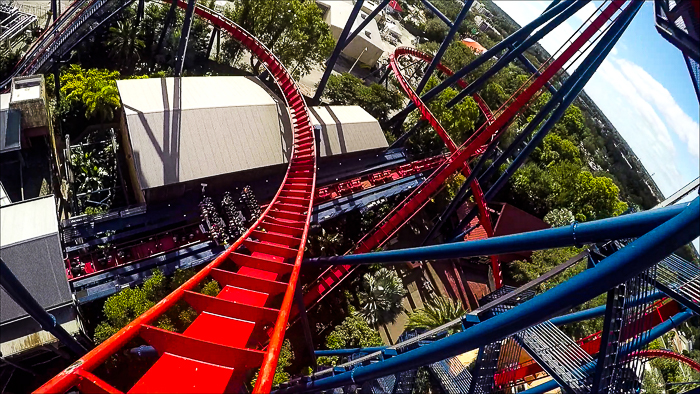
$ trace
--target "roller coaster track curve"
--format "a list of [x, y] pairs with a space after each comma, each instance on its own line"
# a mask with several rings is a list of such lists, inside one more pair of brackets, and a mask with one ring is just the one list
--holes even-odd
[[[194, 13], [228, 33], [258, 57], [273, 77], [288, 105], [294, 127], [294, 144], [287, 173], [276, 195], [262, 214], [244, 235], [211, 263], [149, 310], [42, 386], [36, 392], [65, 392], [74, 387], [84, 392], [120, 392], [91, 372], [138, 335], [155, 348], [161, 357], [128, 392], [143, 392], [194, 389], [223, 393], [233, 383], [240, 386], [254, 368], [261, 367], [253, 392], [269, 392], [292, 305], [312, 213], [316, 171], [314, 135], [307, 106], [302, 95], [291, 76], [271, 51], [246, 31], [219, 13], [198, 4]], [[169, 332], [149, 325], [177, 302], [184, 299], [200, 314], [183, 334]], [[217, 297], [209, 297], [193, 291], [209, 275], [225, 287]], [[246, 334], [236, 335], [235, 343], [215, 329], [223, 325], [240, 329], [237, 318], [255, 322]], [[186, 8], [187, 2], [177, 1], [179, 7]], [[270, 302], [279, 303], [279, 308], [270, 308]], [[180, 370], [178, 374], [163, 374], [167, 371]]]

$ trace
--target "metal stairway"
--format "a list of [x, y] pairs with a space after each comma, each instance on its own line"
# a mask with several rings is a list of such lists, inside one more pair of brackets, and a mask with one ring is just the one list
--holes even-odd
[[667, 295], [696, 313], [700, 314], [700, 267], [675, 255], [671, 255], [663, 260], [657, 265], [656, 276], [656, 287]]
[[589, 375], [582, 367], [593, 362], [593, 358], [568, 336], [550, 322], [545, 322], [522, 331], [514, 336], [516, 340], [540, 366], [568, 392], [579, 394], [590, 392]]

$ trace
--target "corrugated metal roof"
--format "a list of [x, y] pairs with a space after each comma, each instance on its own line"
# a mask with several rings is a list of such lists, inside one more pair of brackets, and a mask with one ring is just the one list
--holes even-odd
[[[145, 189], [224, 174], [287, 163], [292, 138], [288, 113], [282, 103], [278, 103], [267, 90], [248, 77], [190, 77], [182, 79], [181, 87], [175, 93], [174, 78], [117, 81], [117, 85], [125, 111], [129, 137], [141, 188]], [[362, 108], [355, 106], [314, 107], [314, 123], [321, 126], [319, 152], [323, 156], [383, 148], [388, 146], [378, 122]], [[181, 97], [181, 105], [174, 105], [175, 97]], [[181, 113], [181, 124], [177, 123], [177, 112]]]
[[53, 195], [6, 205], [0, 207], [0, 247], [4, 248], [22, 242], [24, 242], [58, 232], [58, 223], [56, 211], [56, 203]]
[[[287, 162], [287, 141], [292, 135], [281, 126], [277, 104], [263, 88], [245, 77], [193, 77], [182, 79], [181, 88], [175, 91], [173, 78], [118, 81], [118, 86], [125, 111], [130, 140], [141, 187], [145, 189], [223, 174], [280, 164]], [[174, 104], [176, 97], [181, 98], [181, 105]], [[177, 113], [181, 113], [181, 120], [179, 125]]]
[[[66, 276], [58, 231], [58, 222], [56, 218], [54, 196], [45, 197], [0, 207], [0, 218], [2, 246], [1, 252], [3, 260], [42, 307], [47, 308], [70, 302], [72, 298]], [[0, 322], [5, 322], [27, 314], [4, 293], [0, 297]]]
[[322, 157], [338, 154], [343, 154], [372, 149], [388, 147], [386, 139], [377, 120], [359, 106], [324, 106], [324, 107], [311, 107], [311, 118], [313, 126], [320, 126], [321, 130], [317, 137], [318, 149]]

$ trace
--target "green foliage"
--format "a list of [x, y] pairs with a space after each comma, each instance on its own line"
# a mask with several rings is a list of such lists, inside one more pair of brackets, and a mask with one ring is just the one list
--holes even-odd
[[[326, 339], [326, 348], [331, 350], [349, 348], [360, 348], [381, 346], [383, 344], [379, 333], [368, 324], [366, 320], [356, 313], [351, 313], [340, 325], [336, 326]], [[337, 356], [331, 357], [318, 357], [318, 365], [328, 365], [335, 366], [338, 360]]]
[[533, 212], [537, 215], [543, 215], [551, 210], [565, 208], [570, 210], [579, 221], [593, 220], [616, 216], [622, 213], [627, 209], [627, 204], [619, 200], [619, 189], [610, 178], [601, 176], [597, 177], [585, 170], [581, 170], [579, 165], [567, 161], [556, 163], [552, 162], [545, 170], [534, 163], [530, 163], [517, 170], [510, 181], [513, 193], [512, 198], [517, 205], [525, 206], [528, 211]]
[[457, 194], [459, 190], [462, 186], [466, 179], [461, 173], [456, 173], [448, 178], [445, 183], [445, 186], [449, 200], [454, 199]]
[[105, 302], [103, 309], [105, 320], [99, 323], [95, 330], [94, 341], [99, 344], [114, 334], [134, 319], [142, 314], [158, 302], [161, 298], [148, 298], [165, 290], [163, 286], [163, 279], [164, 277], [160, 271], [154, 271], [152, 276], [144, 282], [143, 287], [148, 287], [148, 291], [145, 291], [141, 288], [127, 288], [108, 298]]
[[85, 118], [98, 120], [100, 122], [113, 121], [115, 112], [120, 106], [119, 94], [116, 85], [116, 80], [120, 79], [120, 72], [100, 69], [84, 69], [78, 65], [72, 64], [61, 72], [61, 102], [59, 106], [59, 112], [63, 114], [70, 111], [79, 111], [84, 110]]
[[421, 328], [424, 329], [431, 329], [436, 328], [444, 324], [464, 316], [467, 312], [460, 302], [451, 299], [447, 297], [436, 297], [425, 304], [423, 309], [419, 309], [409, 314], [409, 318], [405, 327], [407, 331]]
[[[292, 365], [294, 358], [294, 353], [289, 339], [285, 339], [281, 348], [272, 385], [275, 386], [279, 385], [290, 380], [290, 374], [284, 369]], [[250, 383], [250, 388], [254, 387], [259, 375], [259, 369], [254, 375]]]
[[21, 53], [18, 51], [11, 51], [0, 57], [0, 81], [4, 81], [9, 75], [21, 58]]
[[574, 222], [575, 219], [573, 213], [569, 210], [565, 208], [560, 209], [555, 209], [546, 214], [543, 221], [548, 224], [552, 227], [559, 227], [568, 225]]
[[[171, 291], [180, 286], [196, 272], [192, 269], [182, 270], [178, 269], [170, 281], [160, 270], [154, 270], [151, 276], [140, 286], [125, 289], [107, 299], [103, 308], [104, 320], [100, 322], [95, 330], [94, 338], [96, 343], [101, 343], [153, 306]], [[197, 317], [197, 312], [182, 301], [172, 307], [155, 322], [155, 326], [169, 331], [182, 332]], [[202, 286], [201, 293], [215, 297], [220, 291], [219, 285], [215, 280], [211, 280]]]
[[400, 109], [403, 101], [401, 94], [395, 91], [391, 91], [378, 84], [372, 84], [369, 86], [365, 86], [362, 80], [347, 73], [338, 76], [336, 75], [331, 75], [323, 95], [324, 100], [328, 102], [332, 105], [358, 105], [364, 109], [378, 120], [381, 124], [385, 123], [388, 118], [390, 112]]
[[407, 292], [401, 279], [395, 271], [390, 269], [382, 268], [373, 274], [368, 273], [363, 276], [363, 283], [364, 289], [358, 295], [360, 301], [361, 309], [359, 313], [372, 325], [381, 325], [393, 323], [396, 319], [404, 310], [402, 303], [403, 298]]
[[[514, 261], [508, 266], [511, 278], [519, 285], [524, 284], [539, 277], [550, 270], [566, 261], [570, 258], [578, 254], [582, 250], [572, 247], [534, 251], [531, 256], [530, 260], [518, 260]], [[550, 283], [540, 285], [542, 290], [553, 287]]]
[[549, 134], [533, 152], [531, 157], [534, 162], [547, 167], [562, 162], [567, 162], [581, 165], [581, 152], [571, 140], [561, 138], [558, 134]]
[[[257, 38], [285, 64], [295, 78], [308, 74], [313, 66], [323, 61], [331, 52], [335, 44], [328, 25], [323, 21], [321, 10], [314, 2], [294, 0], [259, 1], [253, 0], [241, 0], [234, 3], [224, 14]], [[242, 52], [242, 46], [233, 40], [227, 40], [222, 46], [227, 61], [235, 62], [240, 59]], [[250, 64], [253, 72], [257, 74], [261, 71], [259, 62], [254, 61]]]
[[129, 18], [116, 23], [116, 25], [109, 28], [109, 35], [105, 45], [110, 48], [110, 57], [118, 63], [121, 63], [121, 68], [125, 70], [131, 70], [134, 62], [138, 60], [138, 51], [145, 49], [145, 44], [143, 40], [137, 36], [138, 28]]
[[200, 293], [211, 296], [215, 296], [219, 294], [221, 291], [221, 289], [217, 281], [213, 280], [211, 280], [204, 285]]
[[[453, 141], [459, 146], [474, 133], [476, 124], [481, 114], [479, 107], [471, 97], [466, 98], [452, 108], [447, 108], [447, 103], [457, 95], [457, 90], [449, 87], [428, 103], [428, 107]], [[436, 132], [430, 127], [426, 126], [414, 134], [409, 140], [409, 145], [412, 151], [417, 154], [426, 154], [444, 149], [445, 144]], [[420, 118], [419, 112], [413, 112], [409, 117], [408, 127], [412, 127]], [[436, 77], [431, 77], [426, 86], [426, 91], [440, 83]]]

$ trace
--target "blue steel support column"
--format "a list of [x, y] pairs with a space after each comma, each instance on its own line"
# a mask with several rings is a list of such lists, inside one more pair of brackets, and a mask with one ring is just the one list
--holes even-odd
[[[662, 336], [673, 329], [678, 327], [689, 319], [694, 316], [691, 312], [685, 311], [677, 314], [647, 332], [649, 333], [642, 340], [632, 342], [631, 345], [623, 349], [623, 355], [627, 355], [642, 349], [654, 340]], [[557, 383], [553, 381], [549, 381], [527, 390], [521, 392], [520, 394], [543, 394], [559, 387]], [[584, 369], [589, 372], [593, 372], [597, 366], [597, 362], [595, 361], [585, 366]]]
[[616, 239], [635, 238], [649, 231], [675, 216], [688, 207], [688, 202], [661, 209], [646, 211], [605, 219], [548, 229], [491, 238], [480, 240], [370, 253], [351, 255], [305, 259], [304, 264], [356, 265], [361, 264], [392, 263], [480, 256], [546, 249], [601, 242]]
[[[501, 52], [520, 42], [527, 37], [530, 33], [568, 8], [575, 1], [571, 0], [566, 0], [547, 11], [537, 18], [488, 50], [463, 68], [457, 71], [451, 76], [429, 91], [420, 97], [425, 102], [431, 100], [448, 87], [452, 86], [460, 79], [470, 73], [493, 57], [501, 54]], [[402, 121], [408, 114], [416, 108], [412, 101], [407, 107], [395, 115], [391, 120], [392, 124], [398, 121]]]
[[158, 56], [162, 50], [165, 38], [175, 15], [177, 5], [177, 1], [171, 1], [170, 7], [166, 16], [164, 24], [160, 35], [157, 43], [156, 50], [154, 53], [151, 68], [155, 67], [156, 60]]
[[383, 0], [361, 23], [356, 30], [349, 34], [347, 38], [343, 43], [342, 48], [343, 49], [361, 32], [380, 11], [386, 7], [390, 0]]
[[55, 23], [58, 17], [58, 8], [57, 4], [58, 0], [51, 0], [51, 9], [53, 23], [54, 21]]
[[45, 311], [37, 301], [33, 297], [11, 271], [4, 261], [0, 257], [0, 285], [15, 303], [21, 307], [45, 330], [52, 334], [72, 352], [76, 355], [81, 356], [88, 352], [86, 349], [62, 327], [58, 324], [54, 316]]
[[[501, 314], [440, 340], [374, 364], [356, 367], [351, 371], [277, 391], [275, 393], [309, 392], [356, 384], [425, 365], [475, 349], [512, 335], [526, 328], [542, 323], [554, 315], [588, 301], [618, 284], [627, 281], [655, 264], [683, 245], [700, 236], [700, 197], [697, 197], [683, 212], [634, 241], [605, 259], [594, 269], [586, 270], [563, 283]], [[626, 351], [634, 351], [634, 347], [628, 347]], [[686, 312], [684, 316], [691, 317], [692, 313]], [[668, 327], [662, 323], [660, 327]], [[641, 341], [634, 344], [639, 346]]]
[[174, 75], [176, 78], [181, 76], [184, 66], [184, 61], [190, 33], [192, 20], [193, 15], [197, 0], [189, 0], [184, 19], [178, 49], [175, 60], [175, 66]]
[[448, 27], [452, 28], [453, 24], [451, 20], [439, 11], [430, 1], [426, 0], [421, 0], [424, 5], [434, 14], [445, 23], [446, 23]]
[[[491, 188], [486, 192], [484, 197], [487, 202], [492, 200], [513, 174], [551, 129], [563, 114], [567, 108], [574, 100], [614, 46], [644, 2], [637, 1], [626, 8], [594, 49], [579, 66], [570, 78], [566, 80], [562, 86], [504, 152], [490, 166], [478, 180], [482, 182], [490, 177], [510, 156], [517, 148], [534, 130], [546, 117], [550, 111], [555, 110], [542, 127]], [[453, 242], [461, 238], [460, 232], [475, 215], [474, 209], [457, 226], [457, 234], [450, 240]]]
[[497, 63], [455, 96], [454, 98], [447, 103], [447, 107], [450, 108], [458, 103], [467, 96], [472, 94], [482, 88], [486, 81], [511, 62], [554, 29], [585, 6], [591, 0], [582, 0], [573, 4], [560, 14], [553, 19], [545, 26], [523, 41], [496, 62]]
[[[520, 54], [518, 55], [518, 59], [528, 70], [528, 71], [532, 73], [538, 77], [540, 76], [540, 74], [536, 67], [523, 55], [525, 54]], [[546, 85], [547, 88], [551, 94], [555, 94], [556, 90], [552, 84], [548, 82]]]
[[[422, 92], [426, 84], [449, 46], [467, 14], [474, 0], [466, 0], [460, 12], [451, 26], [449, 31], [431, 62], [425, 72], [415, 91], [418, 95]], [[427, 4], [433, 5], [426, 0], [423, 1]]]
[[326, 68], [318, 86], [312, 101], [315, 103], [319, 103], [324, 90], [335, 64], [343, 49], [346, 43], [347, 38], [359, 12], [360, 12], [364, 0], [357, 0], [351, 12], [348, 20], [329, 59], [326, 63]]
[[[600, 306], [560, 316], [550, 319], [551, 323], [558, 326], [565, 325], [577, 322], [591, 319], [605, 315], [606, 309], [606, 305], [602, 305]], [[634, 300], [634, 302], [626, 304], [628, 307], [632, 307], [655, 301], [663, 298], [666, 296], [661, 292], [656, 292], [645, 297]]]
[[[596, 53], [595, 59], [591, 65], [586, 67], [583, 72], [579, 73], [582, 63], [576, 70], [570, 79], [565, 82], [565, 86], [572, 79], [576, 81], [570, 92], [568, 92], [563, 100], [545, 123], [528, 144], [514, 160], [508, 168], [486, 194], [485, 199], [489, 202], [505, 184], [512, 175], [524, 162], [529, 155], [545, 137], [555, 124], [563, 115], [565, 111], [578, 95], [585, 85], [607, 56], [626, 29], [643, 4], [643, 1], [636, 0], [622, 12], [619, 18], [596, 46], [592, 53]], [[531, 124], [535, 123], [535, 127], [540, 123], [533, 120]], [[575, 77], [580, 74], [580, 79]]]

